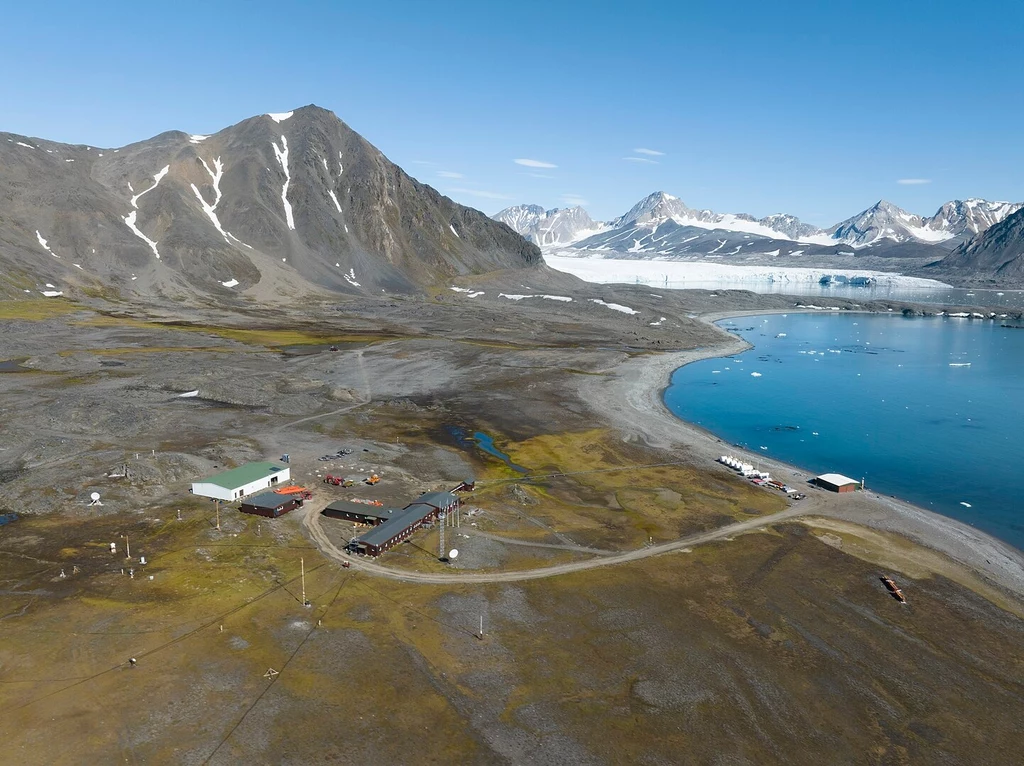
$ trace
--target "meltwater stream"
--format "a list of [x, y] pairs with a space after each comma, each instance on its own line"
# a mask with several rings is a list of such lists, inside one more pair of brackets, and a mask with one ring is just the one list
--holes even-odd
[[833, 471], [866, 481], [866, 486], [966, 522], [1024, 550], [1024, 459], [1020, 447], [1024, 434], [1024, 330], [1001, 327], [998, 322], [948, 318], [905, 318], [901, 316], [796, 314], [740, 318], [719, 323], [755, 346], [734, 357], [705, 360], [677, 369], [665, 394], [666, 405], [678, 416], [712, 431], [728, 443], [808, 469], [808, 475]]

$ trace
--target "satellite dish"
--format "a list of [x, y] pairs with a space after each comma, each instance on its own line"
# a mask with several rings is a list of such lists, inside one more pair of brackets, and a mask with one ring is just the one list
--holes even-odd
[[90, 496], [92, 501], [96, 501], [100, 500], [100, 493], [93, 491]]
[[457, 558], [459, 554], [459, 552], [457, 549], [453, 549], [449, 552], [448, 556], [449, 560], [453, 560]]

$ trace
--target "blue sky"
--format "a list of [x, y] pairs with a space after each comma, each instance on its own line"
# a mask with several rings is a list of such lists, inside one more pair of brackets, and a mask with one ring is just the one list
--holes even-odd
[[331, 109], [410, 173], [464, 203], [491, 213], [509, 204], [532, 202], [552, 207], [582, 202], [596, 218], [613, 218], [650, 191], [666, 190], [695, 207], [760, 215], [786, 211], [818, 225], [832, 224], [884, 198], [923, 215], [954, 197], [1024, 200], [1024, 91], [1019, 54], [1024, 4], [1005, 2], [746, 2], [461, 2], [181, 2], [170, 3], [80, 2], [22, 3], [5, 8], [0, 87], [0, 130], [77, 143], [114, 147], [172, 129], [207, 134], [252, 115], [314, 103]]

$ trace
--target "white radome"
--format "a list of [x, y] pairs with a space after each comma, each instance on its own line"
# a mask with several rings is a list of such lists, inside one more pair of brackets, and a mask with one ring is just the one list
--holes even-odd
[[452, 549], [448, 555], [449, 560], [453, 560], [457, 558], [460, 552], [456, 549]]
[[97, 501], [101, 498], [100, 493], [93, 491], [90, 496], [92, 501]]

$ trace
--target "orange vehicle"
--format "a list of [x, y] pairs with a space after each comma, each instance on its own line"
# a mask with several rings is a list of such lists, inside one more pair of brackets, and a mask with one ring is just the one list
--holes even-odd
[[372, 486], [380, 482], [380, 476], [375, 473], [365, 479], [365, 483]]
[[274, 490], [275, 493], [285, 495], [300, 495], [303, 500], [307, 500], [312, 498], [312, 492], [298, 485], [291, 485], [289, 486], [279, 487]]

